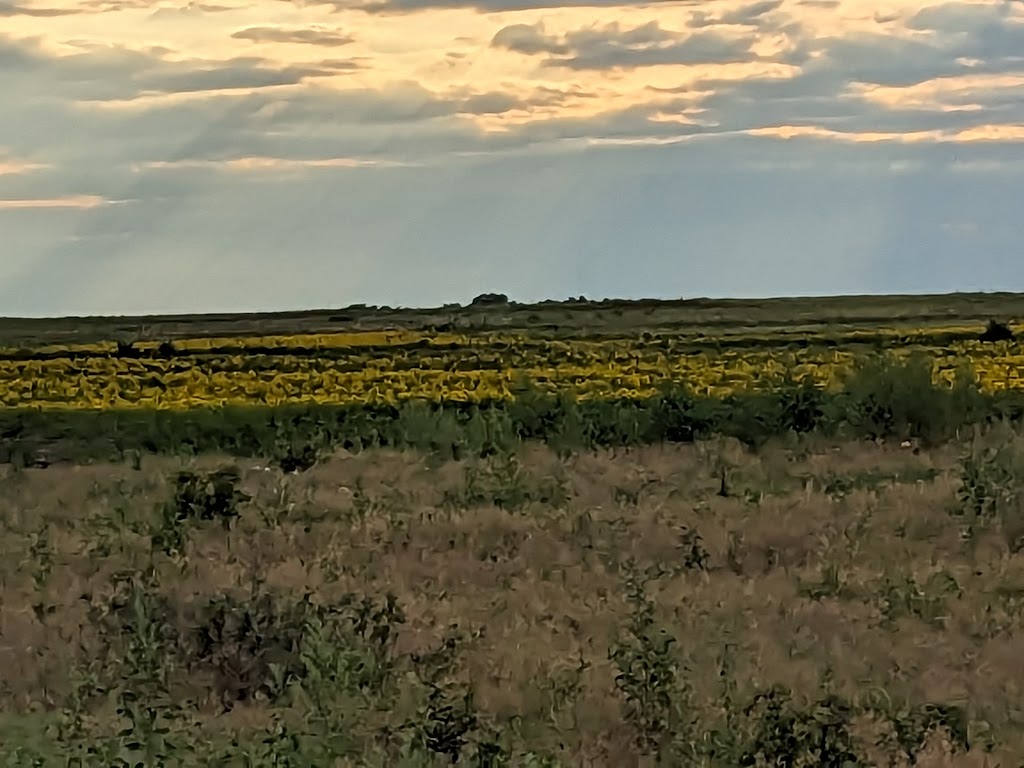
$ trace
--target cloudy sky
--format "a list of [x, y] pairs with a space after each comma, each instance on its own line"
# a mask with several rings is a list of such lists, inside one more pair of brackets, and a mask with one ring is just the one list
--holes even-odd
[[963, 2], [820, 0], [417, 0], [0, 0], [0, 316], [333, 307], [357, 302], [425, 307], [497, 290], [518, 298], [750, 296], [1024, 289], [1024, 1]]

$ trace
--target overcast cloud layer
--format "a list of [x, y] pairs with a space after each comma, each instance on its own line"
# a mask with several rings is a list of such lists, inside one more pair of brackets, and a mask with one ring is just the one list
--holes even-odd
[[327, 307], [356, 302], [426, 307], [498, 290], [523, 301], [574, 296], [746, 296], [1024, 289], [1024, 2], [712, 0], [631, 4], [613, 0], [216, 0], [201, 2], [134, 0], [0, 0], [0, 234], [0, 315], [106, 314]]

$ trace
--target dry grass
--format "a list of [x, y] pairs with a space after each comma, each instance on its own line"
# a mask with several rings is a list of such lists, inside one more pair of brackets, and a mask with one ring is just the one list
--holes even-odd
[[[335, 456], [304, 473], [286, 476], [253, 462], [240, 464], [243, 490], [252, 497], [228, 530], [217, 521], [191, 525], [183, 558], [153, 554], [150, 536], [182, 462], [146, 457], [140, 467], [100, 465], [5, 472], [0, 480], [4, 556], [0, 560], [0, 699], [11, 716], [6, 744], [69, 707], [71, 673], [101, 659], [112, 640], [100, 617], [115, 601], [120, 575], [157, 571], [148, 584], [173, 607], [168, 623], [180, 631], [196, 618], [189, 607], [216, 595], [311, 594], [313, 602], [330, 603], [349, 593], [376, 596], [393, 593], [405, 614], [392, 654], [401, 659], [437, 648], [453, 625], [465, 635], [447, 685], [473, 689], [480, 716], [534, 751], [559, 757], [565, 765], [646, 766], [635, 743], [636, 723], [627, 719], [609, 650], [638, 607], [628, 599], [628, 574], [647, 573], [656, 622], [674, 636], [692, 707], [705, 721], [721, 709], [723, 648], [731, 647], [729, 682], [739, 700], [773, 683], [792, 687], [798, 702], [814, 700], [826, 688], [851, 700], [964, 705], [974, 720], [975, 748], [964, 754], [933, 734], [919, 766], [1016, 766], [1024, 754], [1021, 695], [1024, 685], [1024, 557], [1011, 554], [998, 530], [964, 541], [960, 522], [950, 515], [959, 482], [958, 448], [925, 450], [868, 444], [771, 444], [755, 454], [725, 440], [685, 447], [659, 447], [581, 455], [563, 461], [538, 446], [491, 473], [480, 462], [437, 463], [421, 455], [380, 452]], [[298, 705], [259, 701], [223, 706], [230, 683], [200, 671], [176, 676], [168, 689], [175, 700], [195, 702], [196, 722], [210, 734], [261, 729]], [[406, 687], [384, 712], [360, 711], [361, 736], [374, 744], [378, 726], [415, 713], [422, 704]], [[991, 755], [981, 751], [979, 723], [986, 723], [997, 745]], [[101, 730], [109, 713], [100, 697], [92, 727]], [[208, 456], [190, 468], [214, 469], [231, 462]], [[868, 759], [884, 765], [892, 751], [871, 747]]]

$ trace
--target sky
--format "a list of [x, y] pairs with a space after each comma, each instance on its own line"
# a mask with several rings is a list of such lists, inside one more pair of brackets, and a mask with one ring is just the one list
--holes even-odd
[[427, 307], [497, 291], [520, 301], [575, 297], [745, 297], [1024, 289], [1024, 0], [969, 2], [819, 0], [358, 0], [0, 0], [0, 317], [329, 308], [357, 303]]

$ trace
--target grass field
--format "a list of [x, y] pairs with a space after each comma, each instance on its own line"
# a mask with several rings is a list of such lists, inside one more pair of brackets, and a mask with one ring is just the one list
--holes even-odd
[[[354, 309], [281, 316], [0, 321], [0, 391], [30, 393], [0, 410], [0, 665], [0, 764], [11, 766], [531, 766], [1024, 766], [1024, 556], [1023, 394], [1012, 378], [1019, 341], [978, 341], [989, 319], [1011, 324], [1024, 314], [1024, 296], [998, 296], [502, 305], [431, 311]], [[79, 375], [192, 376], [232, 359], [219, 373], [229, 387], [248, 376], [309, 378], [349, 366], [384, 387], [383, 369], [511, 372], [500, 396], [462, 397], [457, 387], [396, 399], [253, 397], [225, 408], [197, 397], [167, 408], [146, 398], [39, 402], [73, 366]], [[587, 391], [586, 379], [548, 375], [584, 353], [600, 381], [637, 374], [651, 360], [649, 388]], [[844, 372], [827, 378], [800, 356], [821, 354], [849, 355]], [[693, 379], [717, 365], [729, 386], [695, 386]], [[984, 375], [998, 366], [1006, 370], [1002, 387]]]

